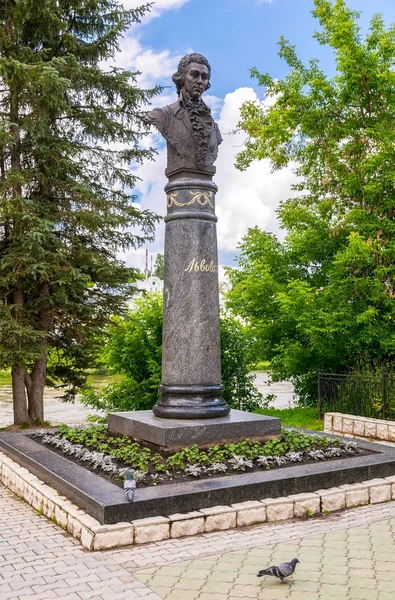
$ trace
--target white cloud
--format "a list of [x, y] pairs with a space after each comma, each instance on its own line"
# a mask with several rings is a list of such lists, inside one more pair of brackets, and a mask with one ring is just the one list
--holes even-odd
[[219, 190], [217, 195], [218, 235], [219, 251], [231, 252], [236, 250], [237, 245], [250, 227], [257, 226], [265, 230], [279, 233], [279, 226], [275, 211], [280, 201], [292, 195], [291, 186], [296, 180], [291, 167], [278, 172], [271, 173], [269, 160], [255, 162], [245, 171], [241, 172], [236, 169], [234, 165], [237, 153], [241, 150], [245, 139], [245, 134], [241, 132], [234, 133], [240, 117], [239, 112], [241, 104], [246, 101], [258, 101], [258, 97], [252, 88], [240, 88], [226, 95], [218, 123], [224, 139], [219, 151], [216, 180]]
[[120, 49], [112, 59], [101, 64], [103, 69], [115, 66], [122, 69], [142, 72], [138, 79], [138, 85], [143, 88], [151, 88], [158, 84], [167, 83], [169, 79], [177, 69], [178, 62], [182, 56], [181, 54], [172, 55], [168, 50], [156, 52], [149, 48], [145, 48], [137, 37], [133, 35], [134, 31], [133, 28], [119, 43]]
[[[190, 0], [154, 0], [153, 4], [153, 8], [159, 12], [165, 10], [174, 9], [179, 8], [188, 2]], [[141, 6], [147, 3], [142, 0], [122, 0], [122, 3], [126, 9], [133, 9]]]
[[[135, 71], [140, 71], [141, 75], [138, 79], [138, 85], [143, 88], [148, 88], [166, 83], [173, 73], [176, 71], [178, 63], [183, 54], [173, 54], [168, 50], [156, 51], [151, 48], [146, 48], [142, 45], [141, 40], [142, 26], [146, 25], [150, 19], [160, 16], [163, 11], [178, 9], [191, 0], [154, 0], [152, 8], [142, 19], [142, 23], [134, 26], [129, 30], [119, 42], [120, 49], [111, 60], [106, 61], [101, 64], [104, 69], [114, 65], [120, 68]], [[126, 9], [132, 9], [140, 6], [144, 4], [144, 0], [123, 0], [122, 3]]]
[[[188, 2], [190, 0], [154, 0], [154, 3], [151, 9], [143, 18], [144, 23], [153, 18], [160, 16], [160, 13], [166, 10], [178, 9]], [[122, 3], [126, 9], [133, 9], [141, 6], [147, 3], [143, 0], [123, 0]]]

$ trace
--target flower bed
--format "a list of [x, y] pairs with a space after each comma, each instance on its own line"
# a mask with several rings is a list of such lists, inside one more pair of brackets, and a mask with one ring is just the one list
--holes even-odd
[[35, 439], [91, 470], [97, 471], [122, 487], [125, 473], [129, 471], [140, 488], [190, 480], [232, 475], [238, 472], [250, 472], [280, 468], [296, 464], [333, 460], [343, 457], [368, 454], [366, 450], [358, 448], [355, 442], [327, 438], [323, 436], [303, 434], [296, 430], [283, 430], [280, 438], [263, 443], [246, 440], [240, 443], [227, 443], [202, 449], [195, 445], [175, 453], [167, 454], [157, 452], [148, 446], [125, 437], [114, 437], [109, 435], [105, 425], [97, 425], [84, 428], [71, 428], [67, 426], [61, 426], [58, 431], [39, 430], [32, 435]]

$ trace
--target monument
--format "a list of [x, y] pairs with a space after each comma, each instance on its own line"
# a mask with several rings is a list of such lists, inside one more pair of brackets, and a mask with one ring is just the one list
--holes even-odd
[[165, 107], [152, 110], [147, 116], [147, 121], [158, 129], [167, 142], [167, 167], [165, 171], [168, 181], [166, 186], [167, 212], [165, 220], [164, 283], [164, 310], [162, 364], [162, 382], [159, 388], [161, 398], [152, 410], [109, 414], [109, 429], [114, 432], [150, 442], [165, 448], [183, 447], [194, 443], [207, 444], [229, 440], [266, 439], [280, 434], [280, 420], [230, 409], [222, 396], [217, 243], [216, 230], [215, 199], [217, 188], [212, 179], [216, 169], [214, 165], [222, 139], [219, 129], [201, 95], [210, 87], [211, 68], [206, 58], [194, 52], [182, 58], [173, 77], [178, 95], [177, 101]]
[[167, 168], [165, 172], [169, 180], [165, 188], [167, 196], [167, 214], [165, 218], [163, 346], [162, 355], [162, 382], [159, 402], [153, 409], [155, 416], [176, 419], [214, 418], [229, 415], [230, 408], [222, 397], [220, 353], [218, 267], [215, 204], [216, 185], [212, 182], [219, 145], [222, 140], [218, 125], [213, 121], [210, 110], [202, 99], [202, 95], [210, 86], [211, 69], [207, 60], [199, 54], [190, 54], [181, 59], [173, 80], [177, 87], [178, 99], [174, 104], [153, 110], [148, 116], [149, 120], [162, 134], [167, 142]]

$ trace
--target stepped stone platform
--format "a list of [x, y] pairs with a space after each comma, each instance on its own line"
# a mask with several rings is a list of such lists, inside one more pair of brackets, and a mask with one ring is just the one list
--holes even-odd
[[230, 414], [225, 417], [200, 419], [165, 419], [154, 416], [151, 410], [126, 412], [110, 413], [108, 417], [108, 428], [111, 433], [130, 437], [136, 440], [148, 442], [164, 450], [176, 450], [195, 444], [201, 446], [224, 443], [228, 441], [235, 442], [243, 441], [248, 438], [254, 441], [264, 441], [277, 437], [281, 434], [281, 422], [279, 418], [260, 415], [238, 410], [231, 410]]

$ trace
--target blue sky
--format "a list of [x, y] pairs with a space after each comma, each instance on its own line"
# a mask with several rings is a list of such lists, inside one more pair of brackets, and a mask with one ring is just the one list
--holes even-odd
[[[287, 73], [284, 63], [277, 55], [277, 43], [281, 34], [296, 45], [299, 55], [306, 60], [313, 56], [321, 56], [324, 65], [331, 69], [330, 53], [319, 46], [311, 36], [319, 23], [310, 15], [315, 3], [311, 0], [274, 0], [270, 3], [260, 0], [190, 0], [177, 10], [164, 11], [159, 18], [153, 19], [140, 32], [141, 38], [147, 46], [160, 50], [168, 50], [174, 54], [182, 54], [191, 48], [207, 56], [213, 68], [212, 93], [220, 97], [239, 87], [254, 85], [249, 76], [249, 67], [255, 66], [264, 71], [268, 70], [275, 76], [281, 78]], [[395, 0], [350, 0], [349, 5], [359, 11], [364, 11], [360, 23], [366, 27], [373, 12], [382, 12], [389, 21], [395, 20]]]
[[[244, 140], [243, 134], [231, 135], [237, 124], [240, 105], [246, 100], [263, 101], [263, 92], [249, 76], [249, 69], [253, 66], [278, 78], [284, 78], [287, 66], [277, 55], [277, 42], [282, 35], [296, 46], [299, 57], [306, 61], [313, 57], [319, 58], [325, 71], [332, 75], [334, 71], [332, 57], [329, 50], [318, 45], [311, 35], [320, 26], [310, 13], [315, 6], [312, 0], [156, 0], [150, 16], [144, 18], [143, 23], [133, 27], [121, 43], [121, 52], [116, 58], [116, 64], [126, 68], [139, 69], [142, 73], [141, 84], [148, 87], [157, 84], [169, 86], [155, 102], [159, 107], [176, 99], [171, 77], [181, 56], [192, 51], [204, 54], [209, 60], [212, 67], [212, 86], [205, 96], [224, 135], [217, 166], [216, 182], [220, 188], [217, 196], [218, 232], [220, 264], [233, 265], [238, 244], [249, 227], [257, 225], [266, 230], [280, 234], [275, 212], [280, 200], [291, 196], [291, 184], [295, 179], [291, 168], [271, 175], [268, 163], [253, 164], [245, 173], [239, 173], [234, 167], [234, 159]], [[153, 134], [146, 144], [151, 143], [158, 149], [157, 160], [137, 169], [142, 181], [138, 188], [143, 207], [165, 215], [164, 177], [165, 153], [161, 136]], [[360, 25], [365, 32], [374, 13], [381, 12], [387, 25], [395, 21], [395, 0], [349, 0], [348, 5], [361, 13]], [[142, 268], [144, 260], [144, 250], [127, 253], [125, 257], [127, 263]], [[158, 227], [156, 241], [148, 247], [153, 254], [163, 251], [164, 224]], [[122, 0], [126, 8], [141, 4], [141, 0]]]

